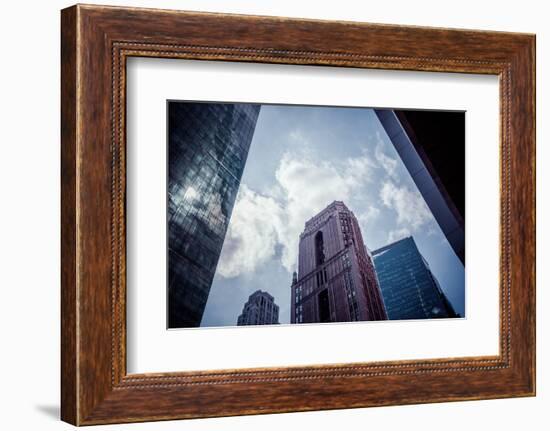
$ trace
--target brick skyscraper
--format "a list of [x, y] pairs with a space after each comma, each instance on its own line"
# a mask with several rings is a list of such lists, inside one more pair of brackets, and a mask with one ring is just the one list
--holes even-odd
[[291, 290], [291, 323], [337, 322], [387, 320], [387, 316], [373, 263], [364, 243], [357, 219], [343, 202], [335, 201], [318, 214], [306, 222], [304, 230], [300, 236], [299, 251], [298, 274], [294, 274]]
[[251, 294], [248, 300], [244, 305], [242, 314], [238, 317], [237, 326], [254, 325], [258, 325], [279, 324], [279, 307], [275, 304], [274, 299], [269, 293], [258, 290]]

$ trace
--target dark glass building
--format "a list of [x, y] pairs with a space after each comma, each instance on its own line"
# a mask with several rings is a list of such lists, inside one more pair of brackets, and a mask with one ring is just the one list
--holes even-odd
[[341, 201], [335, 201], [322, 211], [306, 222], [304, 230], [300, 236], [299, 248], [298, 273], [294, 273], [291, 289], [291, 323], [341, 322], [358, 321], [387, 320], [387, 316], [372, 260], [365, 246], [358, 222], [352, 211]]
[[465, 140], [465, 113], [456, 111], [397, 110], [387, 109], [375, 109], [374, 111], [423, 198], [457, 256], [464, 265], [465, 259]]
[[279, 324], [279, 307], [275, 304], [274, 299], [269, 293], [258, 290], [250, 295], [248, 300], [244, 305], [242, 313], [238, 318], [237, 323], [238, 326], [253, 325], [260, 325]]
[[389, 320], [441, 318], [460, 317], [454, 310], [452, 306], [441, 289], [437, 280], [432, 273], [427, 263], [419, 251], [413, 238], [407, 237], [372, 252], [375, 267]]
[[200, 325], [219, 258], [260, 110], [260, 105], [248, 104], [196, 103], [168, 101], [168, 211], [167, 218], [168, 240], [168, 328], [195, 327]]

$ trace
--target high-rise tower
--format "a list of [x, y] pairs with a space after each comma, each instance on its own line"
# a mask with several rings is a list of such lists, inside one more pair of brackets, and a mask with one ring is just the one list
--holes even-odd
[[387, 316], [372, 260], [364, 243], [357, 219], [343, 202], [335, 201], [318, 214], [306, 222], [304, 230], [300, 236], [299, 251], [298, 274], [294, 274], [291, 291], [291, 323], [336, 322], [386, 320]]
[[242, 313], [238, 318], [237, 324], [238, 326], [251, 325], [258, 325], [279, 324], [279, 307], [275, 304], [274, 299], [269, 293], [258, 290], [251, 294], [248, 300], [244, 305]]
[[260, 105], [241, 104], [168, 102], [168, 151], [169, 155], [168, 172], [168, 328], [195, 327], [200, 325], [222, 247], [260, 110]]
[[452, 306], [441, 289], [437, 280], [431, 271], [427, 263], [419, 251], [413, 238], [407, 237], [372, 252], [375, 266], [389, 319], [394, 320], [461, 317], [454, 310]]

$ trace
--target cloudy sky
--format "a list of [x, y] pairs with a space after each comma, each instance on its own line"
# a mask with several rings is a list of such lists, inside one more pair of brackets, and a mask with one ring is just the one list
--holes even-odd
[[299, 236], [307, 220], [335, 200], [342, 200], [358, 217], [366, 246], [373, 250], [408, 235], [412, 236], [457, 312], [464, 316], [464, 268], [449, 245], [372, 110], [364, 108], [342, 108], [264, 105], [261, 109], [237, 198], [201, 326], [219, 326], [234, 325], [249, 295], [258, 289], [269, 291], [280, 308], [280, 323], [290, 323], [290, 300], [292, 273], [296, 268]]

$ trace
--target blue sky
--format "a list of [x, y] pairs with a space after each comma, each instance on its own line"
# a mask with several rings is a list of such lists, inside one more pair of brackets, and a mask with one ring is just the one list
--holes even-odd
[[411, 234], [456, 311], [464, 316], [464, 267], [449, 245], [373, 111], [367, 108], [354, 108], [262, 105], [241, 183], [201, 326], [221, 326], [234, 325], [249, 295], [258, 289], [269, 291], [280, 308], [280, 323], [290, 323], [290, 289], [292, 274], [296, 267], [299, 236], [307, 220], [335, 200], [343, 200], [359, 220], [365, 244], [371, 251]]

